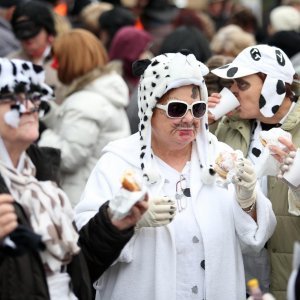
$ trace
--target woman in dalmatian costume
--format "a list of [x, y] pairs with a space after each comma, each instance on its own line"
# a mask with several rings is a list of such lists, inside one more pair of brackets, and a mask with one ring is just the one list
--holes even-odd
[[[56, 180], [60, 157], [57, 150], [49, 147], [38, 148], [34, 143], [39, 135], [39, 126], [38, 117], [42, 112], [42, 103], [54, 98], [52, 89], [44, 83], [44, 72], [42, 67], [23, 60], [11, 60], [4, 58], [0, 58], [0, 299], [10, 300], [17, 299], [64, 300], [89, 300], [93, 298], [92, 293], [91, 281], [86, 261], [83, 254], [88, 255], [87, 251], [80, 251], [78, 244], [78, 234], [73, 225], [73, 218], [74, 214], [69, 200], [66, 195], [58, 186]], [[97, 278], [118, 256], [122, 248], [134, 233], [134, 226], [148, 206], [146, 201], [140, 201], [132, 210], [127, 217], [117, 221], [111, 221], [107, 203], [103, 204], [94, 218], [98, 230], [97, 235], [93, 240], [99, 246], [101, 253], [97, 262], [93, 267], [93, 274], [97, 274]]]
[[[125, 203], [131, 200], [133, 192], [129, 195], [124, 193], [119, 180], [126, 169], [133, 171], [143, 190], [147, 192], [149, 199], [149, 209], [137, 225], [135, 234], [116, 261], [94, 284], [96, 291], [96, 299], [137, 299], [157, 300], [194, 299], [231, 299], [240, 300], [246, 297], [242, 251], [260, 251], [273, 232], [276, 222], [269, 200], [264, 196], [256, 184], [256, 178], [252, 164], [243, 158], [237, 166], [239, 179], [236, 184], [229, 184], [228, 189], [217, 186], [215, 179], [215, 173], [212, 166], [219, 152], [225, 149], [232, 150], [208, 132], [207, 117], [207, 90], [203, 77], [209, 69], [185, 50], [180, 53], [166, 53], [149, 60], [136, 61], [132, 67], [137, 75], [141, 75], [138, 100], [140, 121], [139, 132], [127, 138], [111, 142], [104, 150], [88, 181], [80, 202], [75, 209], [75, 220], [79, 228], [87, 224], [91, 233], [96, 231], [89, 221], [104, 201], [123, 198]], [[86, 231], [80, 233], [87, 243], [92, 243]]]
[[[264, 45], [256, 45], [245, 49], [229, 64], [219, 67], [211, 72], [220, 77], [234, 80], [231, 89], [241, 104], [232, 115], [223, 117], [215, 133], [219, 140], [224, 142], [235, 149], [240, 149], [257, 167], [262, 164], [263, 146], [259, 139], [259, 135], [262, 130], [267, 131], [273, 128], [280, 128], [290, 133], [292, 137], [292, 142], [281, 136], [278, 141], [281, 147], [274, 146], [269, 149], [281, 165], [279, 171], [271, 176], [263, 176], [260, 180], [263, 191], [271, 201], [277, 220], [277, 226], [275, 232], [261, 253], [253, 257], [245, 257], [245, 265], [249, 275], [259, 277], [260, 282], [264, 289], [268, 289], [271, 282], [271, 291], [277, 300], [286, 299], [287, 282], [291, 271], [292, 265], [293, 243], [300, 238], [300, 188], [280, 179], [289, 168], [300, 168], [300, 166], [293, 163], [299, 155], [300, 135], [300, 105], [298, 99], [299, 95], [295, 94], [292, 87], [297, 81], [297, 76], [289, 59], [283, 51], [275, 47]], [[220, 96], [217, 92], [209, 96], [209, 103], [216, 103], [220, 101]], [[271, 278], [269, 278], [269, 260], [271, 264]], [[298, 94], [299, 92], [299, 79], [298, 81]]]

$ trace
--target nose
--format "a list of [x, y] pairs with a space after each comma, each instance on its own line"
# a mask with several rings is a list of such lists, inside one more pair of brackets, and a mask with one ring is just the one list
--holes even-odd
[[188, 109], [188, 110], [184, 117], [183, 118], [184, 120], [188, 122], [193, 120], [194, 119], [192, 113], [191, 109]]
[[29, 112], [29, 114], [37, 111], [36, 108], [36, 107], [32, 101], [28, 99], [27, 99], [23, 101], [22, 100], [20, 107], [20, 112], [24, 114], [28, 114]]
[[230, 90], [236, 97], [237, 95], [239, 90], [236, 82], [234, 80], [230, 88]]

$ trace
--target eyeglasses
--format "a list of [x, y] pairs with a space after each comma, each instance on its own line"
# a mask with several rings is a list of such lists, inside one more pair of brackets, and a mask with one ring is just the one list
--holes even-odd
[[41, 103], [41, 95], [38, 93], [32, 93], [28, 94], [25, 94], [24, 97], [20, 97], [14, 94], [10, 94], [2, 95], [0, 97], [0, 104], [3, 103], [8, 103], [12, 105], [10, 106], [23, 105], [27, 110], [29, 107], [29, 103], [30, 101], [33, 105], [35, 109], [38, 109]]
[[207, 105], [205, 101], [197, 101], [190, 105], [183, 101], [177, 100], [172, 100], [165, 104], [166, 105], [160, 104], [156, 104], [156, 107], [165, 111], [167, 116], [170, 118], [181, 118], [185, 116], [189, 110], [191, 111], [193, 118], [195, 118], [199, 119], [203, 117], [206, 111], [207, 107]]
[[186, 178], [182, 175], [180, 175], [180, 179], [176, 184], [176, 192], [175, 197], [177, 204], [178, 211], [180, 212], [187, 208], [188, 201], [187, 198], [190, 197], [191, 197], [190, 188], [187, 187], [187, 185]]

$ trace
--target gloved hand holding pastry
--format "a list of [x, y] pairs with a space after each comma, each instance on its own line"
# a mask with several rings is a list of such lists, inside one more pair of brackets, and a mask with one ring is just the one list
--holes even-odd
[[220, 152], [215, 161], [214, 169], [218, 175], [217, 184], [223, 187], [227, 187], [227, 185], [233, 181], [233, 178], [236, 174], [235, 163], [239, 158], [243, 158], [243, 154], [241, 151], [237, 150], [235, 151], [230, 151], [232, 152], [226, 151]]
[[217, 158], [215, 164], [214, 168], [216, 172], [223, 181], [224, 179], [224, 187], [230, 183], [234, 183], [236, 189], [237, 199], [239, 203], [242, 208], [248, 208], [252, 206], [256, 199], [256, 194], [255, 190], [256, 184], [257, 179], [253, 164], [249, 160], [244, 158], [242, 152], [238, 150], [230, 152], [226, 151], [220, 153]]
[[139, 222], [137, 223], [136, 228], [138, 229], [142, 227], [155, 227], [164, 226], [170, 223], [173, 219], [175, 215], [176, 211], [175, 201], [166, 196], [162, 196], [164, 197], [158, 197], [150, 199], [149, 200], [149, 207], [148, 209]]

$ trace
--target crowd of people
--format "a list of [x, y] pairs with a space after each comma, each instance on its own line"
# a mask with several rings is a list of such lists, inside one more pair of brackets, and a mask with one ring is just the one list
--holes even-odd
[[[255, 1], [255, 8], [245, 1], [170, 1], [14, 0], [0, 0], [0, 295], [0, 299], [82, 300], [135, 299], [175, 300], [200, 299], [256, 299], [246, 281], [257, 278], [263, 295], [259, 299], [300, 300], [300, 109], [299, 105], [300, 1]], [[213, 113], [214, 108], [226, 105], [223, 87], [238, 101], [237, 106], [217, 119]]]

